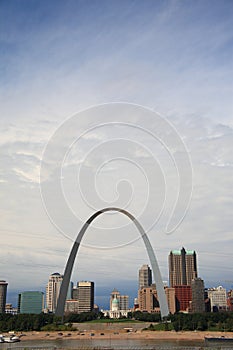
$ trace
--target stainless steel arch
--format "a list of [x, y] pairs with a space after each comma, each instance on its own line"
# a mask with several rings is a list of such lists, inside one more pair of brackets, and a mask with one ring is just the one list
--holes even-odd
[[57, 306], [55, 314], [58, 316], [63, 317], [64, 313], [65, 302], [72, 271], [74, 263], [80, 244], [84, 234], [91, 223], [95, 218], [104, 213], [110, 211], [116, 211], [121, 213], [125, 215], [132, 220], [140, 233], [144, 242], [150, 261], [156, 285], [157, 292], [160, 305], [161, 317], [162, 319], [169, 314], [168, 306], [161, 275], [157, 261], [153, 249], [149, 240], [143, 228], [136, 218], [131, 214], [125, 210], [118, 208], [111, 207], [109, 208], [105, 208], [94, 213], [86, 222], [81, 229], [74, 243], [65, 268], [64, 276], [60, 290]]

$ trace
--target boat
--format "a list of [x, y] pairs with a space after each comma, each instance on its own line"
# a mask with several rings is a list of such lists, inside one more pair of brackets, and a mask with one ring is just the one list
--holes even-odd
[[8, 337], [4, 336], [2, 338], [4, 343], [11, 343], [20, 342], [20, 337], [19, 337], [15, 335], [12, 335]]
[[0, 343], [4, 343], [4, 340], [2, 335], [0, 335]]
[[205, 341], [207, 345], [210, 344], [222, 344], [231, 345], [229, 344], [233, 345], [233, 337], [219, 336], [221, 337], [214, 337], [206, 336], [205, 339]]

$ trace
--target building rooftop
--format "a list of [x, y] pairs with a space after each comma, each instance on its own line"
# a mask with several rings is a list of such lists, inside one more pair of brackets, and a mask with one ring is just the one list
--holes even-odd
[[119, 292], [115, 287], [112, 292], [113, 293], [119, 293]]
[[[171, 253], [175, 255], [181, 255], [181, 250], [172, 250]], [[196, 252], [193, 250], [186, 250], [185, 253], [186, 251], [186, 255], [192, 255]]]

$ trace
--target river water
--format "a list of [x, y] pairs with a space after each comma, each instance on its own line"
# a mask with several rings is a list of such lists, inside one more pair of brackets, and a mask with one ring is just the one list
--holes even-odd
[[[34, 349], [48, 349], [48, 350], [57, 348], [58, 349], [80, 349], [85, 350], [96, 349], [100, 350], [101, 349], [108, 350], [106, 349], [127, 350], [161, 350], [166, 349], [183, 350], [187, 349], [191, 350], [208, 349], [222, 349], [218, 346], [205, 348], [205, 345], [203, 341], [175, 341], [157, 340], [151, 339], [147, 340], [139, 339], [129, 339], [125, 340], [121, 339], [85, 339], [85, 340], [58, 339], [56, 340], [43, 340], [21, 341], [20, 343], [8, 344], [0, 344], [0, 350], [13, 349], [19, 349], [23, 350]], [[221, 347], [225, 350], [228, 349], [232, 349], [232, 347]]]

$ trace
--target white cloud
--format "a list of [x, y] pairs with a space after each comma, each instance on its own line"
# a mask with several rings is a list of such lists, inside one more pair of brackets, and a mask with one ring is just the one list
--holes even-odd
[[[187, 6], [171, 1], [153, 11], [143, 6], [143, 12], [137, 10], [138, 3], [132, 7], [124, 4], [126, 11], [115, 9], [115, 20], [112, 22], [112, 9], [107, 13], [100, 8], [97, 16], [89, 11], [77, 21], [79, 13], [72, 11], [71, 22], [60, 14], [49, 23], [42, 23], [26, 33], [21, 32], [22, 28], [8, 33], [5, 42], [19, 48], [17, 52], [6, 51], [7, 65], [6, 83], [1, 83], [2, 97], [0, 152], [1, 150], [1, 228], [32, 232], [31, 236], [19, 236], [9, 231], [1, 234], [7, 240], [2, 241], [3, 256], [1, 261], [6, 279], [20, 283], [21, 276], [15, 277], [14, 269], [17, 262], [22, 262], [30, 249], [31, 253], [24, 264], [25, 280], [33, 275], [34, 268], [44, 263], [43, 271], [37, 268], [37, 277], [44, 282], [56, 264], [60, 270], [64, 266], [71, 242], [55, 231], [44, 212], [38, 187], [40, 163], [45, 145], [56, 129], [67, 117], [82, 109], [98, 103], [116, 101], [129, 101], [148, 106], [166, 115], [170, 122], [174, 124], [189, 150], [194, 169], [194, 191], [190, 209], [183, 223], [173, 235], [167, 236], [162, 233], [165, 219], [149, 234], [156, 249], [165, 279], [167, 275], [167, 255], [170, 249], [184, 246], [205, 252], [211, 251], [213, 256], [200, 253], [200, 265], [212, 267], [214, 271], [203, 270], [207, 279], [209, 274], [216, 279], [221, 279], [222, 272], [231, 262], [232, 242], [231, 238], [233, 201], [232, 184], [233, 147], [232, 62], [232, 20], [230, 13], [224, 12], [224, 16], [214, 14], [216, 4], [205, 10], [205, 4], [200, 2]], [[66, 159], [62, 181], [66, 179], [70, 197], [76, 211], [84, 220], [94, 210], [83, 208], [73, 184], [77, 185], [77, 170], [85, 164], [90, 173], [107, 159], [108, 154], [103, 152], [89, 161], [84, 157], [93, 147], [117, 137], [137, 142], [153, 150], [154, 158], [159, 159], [169, 181], [169, 189], [178, 188], [165, 153], [161, 147], [135, 129], [129, 130], [118, 125], [95, 130], [85, 135]], [[124, 250], [108, 250], [104, 255], [84, 247], [77, 268], [77, 274], [84, 278], [93, 268], [92, 258], [97, 258], [94, 271], [98, 270], [99, 281], [112, 277], [110, 271], [114, 268], [117, 277], [124, 266], [127, 278], [131, 278], [136, 268], [147, 258], [140, 241]], [[105, 200], [115, 198], [116, 183], [119, 179], [128, 178], [136, 191], [136, 201], [132, 201], [132, 209], [139, 214], [144, 203], [145, 188], [137, 171], [119, 162], [110, 162], [107, 167], [101, 168], [99, 190]], [[94, 229], [87, 234], [86, 242], [112, 243], [125, 242], [126, 237], [133, 239], [137, 234], [129, 227], [112, 235], [105, 231], [97, 237]], [[140, 161], [153, 171], [149, 156], [144, 147], [135, 147], [128, 151], [128, 156]], [[47, 172], [41, 181], [51, 180], [53, 161], [61, 150], [59, 146], [49, 160]], [[218, 252], [220, 248], [229, 253], [228, 261], [219, 258]], [[108, 222], [109, 226], [123, 223], [114, 215]], [[9, 21], [13, 27], [24, 16], [21, 12], [15, 17], [17, 21]], [[156, 198], [150, 210], [153, 214], [158, 211]], [[36, 231], [42, 236], [43, 242], [33, 236]], [[146, 225], [151, 219], [148, 215], [144, 219]], [[122, 199], [128, 194], [124, 186]], [[145, 123], [145, 128], [150, 130], [152, 126]], [[67, 223], [68, 237], [71, 224]], [[59, 203], [54, 203], [55, 208], [59, 209]], [[132, 123], [137, 121], [132, 115]], [[49, 236], [55, 240], [45, 240]], [[8, 259], [6, 253], [11, 252]]]

